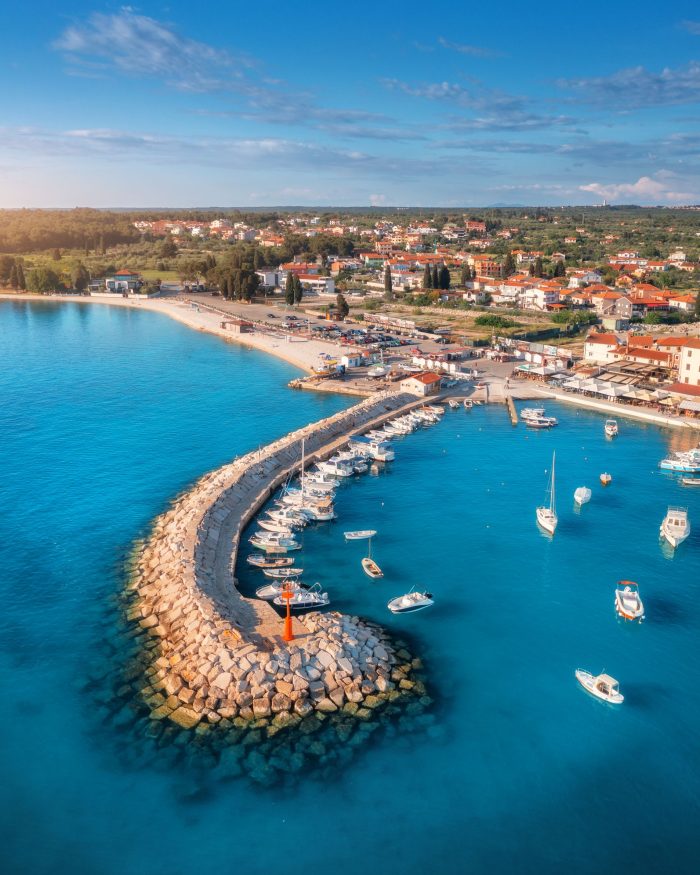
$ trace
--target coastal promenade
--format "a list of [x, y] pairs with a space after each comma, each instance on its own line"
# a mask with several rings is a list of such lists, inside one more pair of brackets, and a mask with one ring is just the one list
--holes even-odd
[[329, 456], [352, 434], [370, 428], [424, 401], [408, 394], [384, 393], [291, 434], [203, 477], [154, 523], [151, 536], [135, 557], [127, 617], [155, 642], [143, 692], [154, 719], [168, 718], [185, 728], [237, 718], [269, 720], [276, 730], [298, 722], [313, 712], [343, 712], [365, 718], [380, 705], [421, 691], [422, 684], [411, 679], [414, 664], [406, 651], [397, 652], [386, 634], [375, 625], [337, 613], [312, 614], [294, 622], [296, 641], [289, 645], [281, 639], [282, 620], [268, 603], [243, 597], [236, 588], [235, 565], [240, 536], [247, 522], [280, 484], [300, 467], [302, 439], [308, 462]]

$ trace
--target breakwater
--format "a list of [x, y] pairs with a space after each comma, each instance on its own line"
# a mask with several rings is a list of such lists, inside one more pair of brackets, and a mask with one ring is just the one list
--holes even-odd
[[155, 520], [150, 537], [133, 554], [125, 614], [144, 644], [142, 664], [145, 681], [140, 691], [154, 721], [168, 720], [184, 729], [264, 727], [268, 737], [296, 724], [304, 731], [329, 714], [368, 720], [373, 711], [403, 698], [425, 697], [423, 681], [414, 674], [421, 664], [375, 624], [335, 612], [309, 614], [294, 622], [295, 642], [283, 642], [281, 620], [269, 603], [245, 598], [236, 589], [235, 566], [239, 538], [248, 521], [273, 492], [301, 463], [301, 444], [304, 440], [308, 462], [329, 456], [352, 434], [366, 429], [422, 402], [409, 394], [387, 393], [373, 396], [340, 413], [296, 431], [258, 451], [252, 452], [202, 477], [191, 490], [175, 500], [171, 508]]

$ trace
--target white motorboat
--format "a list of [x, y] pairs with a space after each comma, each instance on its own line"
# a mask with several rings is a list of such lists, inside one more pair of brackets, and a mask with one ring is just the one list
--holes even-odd
[[523, 408], [520, 412], [520, 418], [524, 420], [533, 419], [538, 419], [545, 416], [545, 408]]
[[604, 431], [607, 437], [613, 437], [617, 435], [619, 431], [617, 421], [613, 419], [609, 419], [605, 421]]
[[336, 516], [333, 503], [330, 501], [318, 503], [300, 506], [299, 510], [303, 512], [309, 519], [317, 522], [334, 520]]
[[664, 470], [668, 470], [676, 473], [691, 474], [696, 474], [700, 473], [700, 447], [689, 451], [675, 453], [673, 457], [668, 457], [660, 462], [659, 467]]
[[451, 399], [448, 401], [448, 405], [452, 411], [459, 408], [459, 402], [455, 399]]
[[351, 445], [359, 447], [374, 461], [392, 461], [395, 457], [395, 452], [391, 445], [384, 439], [370, 439], [362, 437], [355, 437], [350, 440]]
[[320, 585], [317, 583], [307, 590], [300, 587], [294, 592], [291, 599], [284, 598], [280, 595], [273, 599], [275, 605], [286, 607], [288, 601], [292, 611], [307, 610], [326, 606], [331, 602], [327, 593], [321, 591]]
[[278, 533], [290, 537], [293, 535], [293, 531], [289, 522], [281, 522], [271, 519], [260, 518], [257, 522], [258, 525], [265, 530], [275, 533]]
[[353, 470], [352, 466], [349, 462], [338, 460], [329, 459], [329, 460], [322, 462], [318, 465], [319, 470], [332, 476], [343, 478], [353, 476]]
[[614, 704], [618, 704], [624, 702], [624, 697], [619, 691], [619, 685], [617, 680], [604, 673], [597, 676], [593, 675], [589, 672], [578, 668], [575, 673], [576, 678], [581, 685], [590, 693], [601, 700]]
[[314, 491], [314, 493], [326, 495], [332, 494], [339, 485], [340, 481], [333, 478], [329, 480], [316, 479], [313, 475], [306, 475], [305, 480], [305, 489]]
[[302, 585], [296, 581], [280, 581], [273, 583], [268, 583], [256, 589], [256, 595], [258, 598], [270, 601], [280, 597], [283, 591], [288, 590], [294, 593], [302, 591]]
[[346, 540], [356, 540], [367, 539], [372, 537], [377, 534], [375, 530], [359, 530], [355, 531], [344, 532], [344, 536]]
[[473, 403], [472, 399], [465, 398], [463, 402], [463, 408], [466, 410], [472, 410], [473, 408]]
[[395, 420], [385, 424], [384, 428], [386, 432], [392, 435], [397, 436], [407, 435], [411, 432], [411, 428]]
[[366, 473], [369, 469], [367, 462], [363, 460], [359, 460], [355, 462], [354, 467], [355, 474], [361, 474]]
[[544, 416], [540, 417], [533, 417], [525, 419], [525, 423], [527, 427], [537, 429], [547, 429], [552, 428], [558, 425], [558, 420], [553, 417], [547, 417]]
[[687, 509], [679, 507], [671, 507], [670, 505], [660, 527], [660, 534], [674, 549], [689, 537], [691, 529]]
[[269, 541], [262, 538], [257, 535], [255, 535], [248, 540], [253, 546], [267, 553], [284, 553], [301, 549], [301, 544], [291, 538], [284, 539], [283, 541]]
[[422, 409], [434, 414], [439, 417], [443, 416], [445, 412], [444, 406], [436, 404], [432, 404], [430, 405], [425, 405]]
[[690, 478], [692, 477], [681, 477], [681, 483], [685, 486], [700, 486], [700, 477]]
[[609, 472], [605, 472], [600, 474], [600, 481], [603, 486], [608, 486], [612, 481], [612, 476]]
[[577, 488], [574, 492], [574, 499], [575, 503], [579, 506], [589, 502], [592, 496], [592, 492], [590, 488], [583, 486]]
[[411, 590], [410, 592], [390, 600], [387, 604], [388, 609], [394, 614], [403, 613], [415, 612], [431, 606], [435, 603], [432, 594], [428, 592], [419, 592]]
[[289, 535], [277, 532], [260, 531], [256, 531], [253, 536], [258, 540], [269, 543], [285, 543], [289, 541], [293, 541], [294, 539], [293, 535]]
[[618, 584], [615, 591], [615, 605], [617, 613], [625, 619], [636, 620], [640, 620], [644, 618], [644, 608], [638, 590], [638, 585], [631, 581], [622, 580]]
[[294, 559], [290, 557], [271, 558], [260, 554], [251, 554], [246, 559], [247, 563], [255, 567], [262, 568], [278, 568], [287, 567], [293, 565]]
[[536, 507], [536, 516], [538, 524], [549, 534], [553, 535], [556, 529], [558, 522], [555, 506], [555, 453], [553, 453], [552, 466], [549, 486], [548, 490], [549, 494], [549, 505]]
[[268, 577], [276, 579], [287, 579], [301, 576], [303, 572], [303, 568], [293, 567], [285, 567], [281, 568], [263, 568], [263, 574]]
[[303, 527], [308, 524], [309, 519], [299, 507], [293, 507], [282, 505], [280, 507], [272, 509], [267, 512], [267, 516], [273, 520], [290, 526]]
[[374, 379], [383, 377], [390, 373], [391, 367], [387, 365], [377, 365], [368, 369], [367, 376]]

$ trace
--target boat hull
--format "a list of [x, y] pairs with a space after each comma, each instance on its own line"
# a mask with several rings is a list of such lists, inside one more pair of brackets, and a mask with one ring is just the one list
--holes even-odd
[[592, 675], [588, 672], [578, 669], [575, 673], [576, 678], [580, 685], [590, 694], [600, 700], [613, 704], [620, 704], [624, 701], [624, 697], [621, 693], [611, 694], [607, 694], [602, 691], [596, 686], [595, 682], [597, 678]]
[[558, 522], [557, 516], [552, 514], [549, 508], [537, 508], [536, 515], [538, 525], [546, 532], [552, 536], [555, 532]]
[[378, 579], [384, 577], [383, 573], [377, 564], [370, 558], [367, 557], [362, 559], [362, 567], [365, 573], [372, 579]]

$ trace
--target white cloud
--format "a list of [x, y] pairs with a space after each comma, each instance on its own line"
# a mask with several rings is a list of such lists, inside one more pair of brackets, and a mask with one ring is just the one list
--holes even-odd
[[673, 174], [661, 170], [655, 177], [643, 176], [633, 183], [604, 184], [600, 183], [591, 183], [579, 186], [580, 191], [592, 193], [603, 199], [611, 201], [617, 201], [652, 204], [667, 203], [689, 203], [698, 199], [697, 195], [684, 191], [677, 191], [672, 188]]

